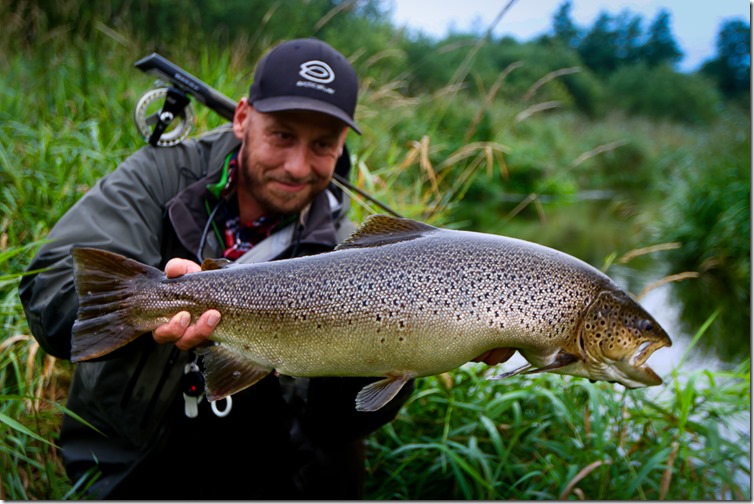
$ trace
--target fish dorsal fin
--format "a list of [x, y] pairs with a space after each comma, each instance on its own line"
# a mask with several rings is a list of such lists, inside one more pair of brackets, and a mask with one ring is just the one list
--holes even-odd
[[202, 262], [201, 267], [201, 271], [208, 271], [222, 269], [234, 264], [233, 262], [227, 259], [221, 258], [207, 258]]
[[421, 237], [424, 233], [437, 230], [438, 228], [410, 219], [393, 217], [386, 215], [378, 214], [367, 217], [360, 227], [347, 239], [336, 248], [337, 249], [373, 247], [415, 239]]

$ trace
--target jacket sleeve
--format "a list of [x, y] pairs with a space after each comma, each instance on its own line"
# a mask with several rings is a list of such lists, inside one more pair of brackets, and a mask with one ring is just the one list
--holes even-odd
[[176, 192], [180, 177], [182, 160], [189, 146], [181, 149], [145, 147], [128, 158], [113, 172], [103, 178], [78, 201], [55, 225], [48, 236], [48, 240], [33, 259], [19, 285], [19, 293], [31, 332], [46, 352], [59, 358], [70, 359], [71, 345], [71, 331], [78, 305], [73, 276], [73, 263], [70, 251], [73, 246], [88, 246], [110, 250], [155, 266], [161, 266], [160, 242], [162, 231], [165, 202]]

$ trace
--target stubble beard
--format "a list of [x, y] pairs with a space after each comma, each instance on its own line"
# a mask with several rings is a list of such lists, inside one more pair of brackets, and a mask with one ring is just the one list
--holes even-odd
[[[239, 168], [239, 183], [243, 185], [244, 189], [257, 203], [265, 214], [272, 215], [295, 214], [302, 210], [322, 191], [327, 187], [328, 180], [314, 173], [303, 179], [296, 179], [287, 175], [283, 169], [270, 168], [258, 162], [254, 167], [249, 164], [251, 158], [247, 140]], [[290, 184], [305, 184], [307, 188], [294, 192], [274, 188], [274, 182], [280, 182]]]

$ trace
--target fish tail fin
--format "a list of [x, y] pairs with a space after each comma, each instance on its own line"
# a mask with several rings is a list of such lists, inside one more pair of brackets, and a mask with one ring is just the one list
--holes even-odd
[[135, 286], [146, 280], [151, 281], [165, 278], [160, 270], [114, 253], [94, 248], [73, 248], [71, 252], [74, 260], [74, 280], [79, 299], [77, 318], [73, 326], [71, 361], [77, 362], [92, 359], [109, 353], [131, 342], [144, 332], [152, 329], [133, 322], [134, 303], [133, 298]]

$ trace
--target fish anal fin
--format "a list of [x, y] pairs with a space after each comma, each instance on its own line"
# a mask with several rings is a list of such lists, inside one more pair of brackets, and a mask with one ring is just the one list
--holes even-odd
[[202, 262], [201, 267], [201, 271], [208, 271], [222, 269], [234, 264], [233, 261], [223, 258], [207, 258]]
[[373, 247], [416, 239], [431, 231], [437, 231], [438, 228], [413, 220], [404, 218], [398, 218], [381, 214], [368, 216], [359, 228], [348, 238], [335, 249], [360, 248]]
[[209, 401], [219, 400], [251, 386], [269, 374], [273, 369], [261, 366], [254, 362], [220, 344], [196, 348], [195, 352], [203, 357], [205, 385], [205, 395]]
[[386, 405], [389, 401], [395, 397], [402, 388], [409, 380], [409, 376], [405, 375], [398, 375], [374, 382], [364, 387], [356, 396], [356, 410], [366, 412], [376, 411]]

